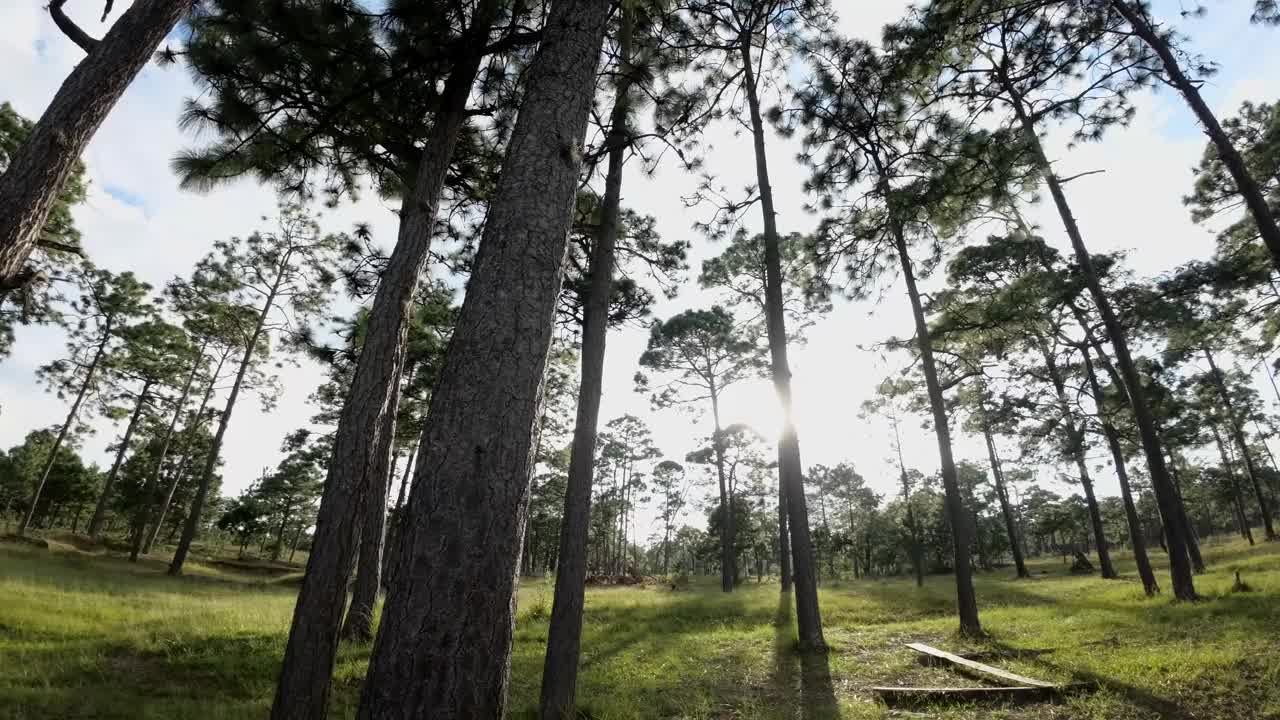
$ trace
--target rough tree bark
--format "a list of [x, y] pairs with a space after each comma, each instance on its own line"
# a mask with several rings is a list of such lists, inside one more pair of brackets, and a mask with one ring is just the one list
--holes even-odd
[[1139, 373], [1130, 353], [1124, 329], [1114, 311], [1100, 280], [1064, 192], [1040, 141], [1035, 125], [1028, 115], [1020, 96], [1014, 94], [1006, 79], [1006, 89], [1010, 91], [1013, 108], [1027, 141], [1031, 146], [1071, 243], [1074, 255], [1095, 306], [1099, 312], [1127, 391], [1141, 440], [1157, 502], [1166, 521], [1166, 540], [1169, 546], [1171, 583], [1177, 600], [1197, 600], [1188, 554], [1184, 528], [1168, 520], [1178, 517], [1179, 502], [1163, 456], [1161, 442]]
[[[631, 105], [629, 95], [633, 83], [632, 52], [632, 13], [625, 3], [619, 10], [618, 51], [621, 65], [606, 143], [608, 156], [603, 199], [600, 208], [600, 221], [590, 261], [590, 283], [583, 311], [581, 377], [561, 528], [555, 588], [540, 696], [540, 713], [543, 720], [559, 720], [576, 716], [576, 685], [579, 662], [593, 474], [595, 467], [596, 443], [616, 245], [621, 202], [622, 174], [630, 134], [627, 124]], [[666, 573], [670, 526], [666, 523], [663, 544], [663, 566]]]
[[1260, 186], [1250, 173], [1240, 153], [1233, 145], [1210, 108], [1199, 93], [1198, 84], [1185, 74], [1166, 39], [1156, 29], [1143, 8], [1124, 0], [1111, 0], [1110, 4], [1124, 17], [1134, 31], [1160, 58], [1170, 82], [1183, 96], [1203, 127], [1225, 165], [1256, 224], [1260, 235], [1276, 267], [1280, 269], [1280, 227]]
[[201, 516], [217, 464], [224, 438], [245, 378], [251, 365], [268, 317], [274, 305], [291, 259], [291, 250], [280, 259], [276, 276], [256, 319], [254, 329], [246, 343], [236, 375], [220, 418], [218, 426], [203, 465], [197, 486], [180, 539], [167, 572], [170, 576], [179, 576], [199, 528]]
[[[11, 288], [21, 274], [59, 193], [89, 142], [126, 89], [191, 4], [191, 0], [136, 0], [114, 23], [103, 39], [90, 44], [88, 54], [69, 74], [22, 146], [13, 154], [8, 168], [0, 178], [0, 288]], [[83, 47], [87, 44], [73, 33], [68, 36]]]
[[786, 491], [791, 545], [799, 647], [807, 651], [825, 651], [826, 645], [823, 633], [818, 597], [814, 554], [809, 525], [798, 436], [793, 422], [792, 395], [783, 300], [780, 248], [772, 190], [769, 180], [763, 124], [752, 57], [753, 37], [748, 32], [739, 40], [745, 93], [751, 122], [757, 181], [764, 226], [764, 258], [766, 274], [765, 311], [773, 383], [779, 399], [784, 425], [778, 444], [779, 481]]
[[894, 239], [915, 322], [917, 344], [921, 357], [940, 456], [941, 473], [945, 492], [945, 507], [952, 529], [954, 559], [953, 563], [957, 589], [957, 604], [961, 635], [980, 636], [982, 632], [973, 584], [970, 557], [970, 524], [967, 519], [958, 483], [958, 476], [952, 452], [949, 424], [942, 388], [938, 378], [931, 339], [905, 238], [900, 225], [894, 224]]
[[90, 537], [98, 537], [101, 533], [102, 526], [104, 522], [108, 503], [116, 480], [125, 455], [129, 447], [136, 427], [148, 400], [153, 381], [149, 379], [144, 382], [143, 387], [138, 397], [113, 461], [111, 468], [103, 482], [103, 486], [94, 510], [87, 532]]
[[78, 411], [91, 384], [97, 369], [101, 363], [112, 335], [113, 319], [107, 318], [104, 325], [103, 336], [86, 370], [86, 374], [65, 420], [55, 440], [24, 518], [17, 531], [17, 535], [23, 536], [29, 528], [35, 516], [40, 498], [56, 460], [59, 451], [78, 415]]
[[427, 260], [440, 198], [460, 132], [467, 118], [467, 104], [500, 3], [496, 0], [485, 0], [476, 7], [470, 26], [458, 43], [463, 52], [451, 70], [422, 155], [422, 161], [409, 196], [402, 204], [398, 239], [382, 277], [370, 311], [365, 338], [335, 436], [334, 449], [316, 521], [311, 554], [297, 602], [271, 714], [272, 720], [308, 720], [325, 717], [331, 676], [335, 660], [347, 584], [359, 538], [368, 521], [367, 504], [383, 497], [394, 434], [394, 418], [404, 360], [405, 340], [414, 293]]
[[[375, 467], [370, 470], [370, 487], [364, 509], [365, 519], [359, 530], [356, 574], [351, 600], [341, 632], [341, 638], [365, 642], [373, 639], [373, 619], [377, 598], [382, 586], [381, 575], [386, 536], [387, 503], [392, 472], [389, 454], [378, 453], [371, 459], [375, 463], [385, 463], [384, 467]], [[396, 412], [389, 412], [385, 417], [382, 437], [394, 439]], [[390, 398], [389, 405], [394, 408], [399, 405], [399, 379], [395, 383], [397, 389]]]
[[506, 714], [515, 613], [515, 582], [527, 513], [533, 442], [571, 218], [582, 159], [582, 147], [610, 5], [600, 0], [554, 0], [543, 28], [541, 44], [526, 74], [526, 91], [492, 201], [465, 298], [423, 430], [418, 467], [407, 507], [400, 576], [388, 594], [357, 716], [363, 720], [503, 718]]

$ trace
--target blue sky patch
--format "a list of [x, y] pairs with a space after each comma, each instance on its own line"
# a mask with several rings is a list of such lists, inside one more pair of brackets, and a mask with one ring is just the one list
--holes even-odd
[[106, 184], [102, 187], [107, 194], [118, 201], [130, 206], [140, 208], [145, 212], [147, 209], [145, 199], [141, 194], [133, 192], [118, 185]]

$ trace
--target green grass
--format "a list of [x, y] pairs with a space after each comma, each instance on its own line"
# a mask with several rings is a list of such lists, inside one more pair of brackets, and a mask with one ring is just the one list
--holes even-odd
[[[1017, 707], [979, 706], [930, 707], [921, 716], [948, 718], [1148, 718], [1223, 719], [1280, 718], [1280, 544], [1246, 547], [1230, 542], [1205, 548], [1211, 571], [1196, 580], [1207, 601], [1188, 605], [1143, 597], [1130, 565], [1121, 557], [1122, 582], [1070, 576], [1056, 559], [1038, 562], [1033, 580], [1013, 581], [1005, 571], [978, 576], [978, 596], [989, 641], [978, 645], [957, 640], [950, 577], [932, 577], [920, 591], [907, 579], [834, 583], [823, 588], [821, 602], [831, 654], [825, 659], [803, 659], [794, 650], [790, 611], [773, 584], [749, 585], [728, 596], [708, 583], [683, 592], [651, 587], [596, 589], [588, 593], [579, 696], [584, 710], [594, 718], [904, 718], [879, 704], [867, 688], [876, 685], [971, 685], [975, 681], [916, 665], [900, 644], [917, 640], [952, 649], [1052, 649], [1034, 659], [999, 660], [1002, 667], [1043, 679], [1088, 682], [1094, 689], [1058, 701]], [[287, 579], [245, 574], [220, 566], [194, 564], [189, 578], [166, 578], [160, 560], [134, 566], [119, 558], [94, 555], [57, 542], [47, 549], [0, 543], [0, 718], [233, 718], [265, 718], [296, 590]], [[551, 585], [536, 580], [522, 586], [513, 662], [512, 705], [517, 717], [531, 716], [537, 695], [550, 606]], [[338, 662], [333, 717], [351, 717], [368, 655], [368, 645], [344, 647]], [[1233, 572], [1238, 569], [1257, 592], [1230, 593]]]

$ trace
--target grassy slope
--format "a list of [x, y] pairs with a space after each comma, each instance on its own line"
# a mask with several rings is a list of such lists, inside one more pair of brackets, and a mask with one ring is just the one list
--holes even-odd
[[[191, 578], [166, 579], [159, 562], [137, 566], [56, 544], [49, 550], [0, 543], [0, 718], [265, 718], [293, 603], [290, 584], [196, 565]], [[790, 614], [773, 585], [750, 585], [726, 597], [708, 585], [689, 591], [626, 588], [593, 590], [588, 598], [580, 697], [585, 709], [597, 718], [894, 718], [865, 689], [876, 684], [933, 685], [974, 684], [944, 671], [920, 668], [899, 644], [918, 640], [956, 649], [950, 577], [934, 577], [919, 591], [907, 580], [858, 582], [824, 588], [821, 602], [832, 652], [827, 663], [801, 660], [791, 649]], [[1015, 583], [1004, 572], [980, 576], [978, 592], [992, 647], [1054, 649], [1037, 659], [998, 662], [1004, 667], [1045, 679], [1095, 681], [1099, 689], [1055, 703], [1013, 708], [932, 708], [928, 717], [1280, 719], [1280, 548], [1275, 543], [1253, 549], [1230, 543], [1207, 549], [1212, 571], [1197, 580], [1205, 603], [1174, 605], [1166, 599], [1145, 600], [1132, 576], [1120, 583], [1066, 576], [1061, 564], [1049, 560], [1034, 567], [1048, 574]], [[550, 585], [534, 581], [523, 588], [513, 664], [513, 708], [526, 714], [536, 700], [550, 601]], [[350, 717], [369, 647], [344, 647], [337, 671], [334, 717]], [[1228, 593], [1236, 568], [1259, 592]]]

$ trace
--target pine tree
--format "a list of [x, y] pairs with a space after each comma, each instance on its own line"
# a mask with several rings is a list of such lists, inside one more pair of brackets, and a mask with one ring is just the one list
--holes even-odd
[[31, 524], [43, 490], [62, 445], [80, 418], [79, 413], [85, 400], [101, 400], [107, 366], [111, 364], [122, 343], [122, 331], [134, 320], [150, 316], [154, 311], [149, 298], [150, 286], [141, 282], [131, 273], [116, 274], [87, 266], [77, 273], [81, 295], [74, 301], [70, 311], [76, 318], [76, 323], [70, 331], [68, 341], [69, 357], [39, 369], [40, 377], [61, 397], [66, 393], [74, 393], [72, 404], [49, 453], [46, 465], [35, 488], [25, 517], [18, 529], [18, 534], [23, 535]]
[[324, 311], [335, 279], [332, 268], [336, 263], [336, 254], [344, 239], [321, 233], [317, 221], [299, 207], [285, 205], [280, 208], [277, 231], [217, 242], [215, 251], [198, 263], [193, 281], [214, 299], [204, 310], [212, 316], [211, 325], [232, 332], [239, 342], [240, 360], [211, 447], [204, 460], [198, 487], [168, 573], [179, 576], [198, 529], [222, 443], [238, 398], [252, 369], [269, 355], [271, 339], [286, 340], [282, 335]]
[[651, 400], [656, 407], [690, 406], [691, 411], [702, 412], [704, 403], [709, 403], [713, 421], [712, 444], [721, 507], [725, 508], [725, 521], [721, 526], [721, 587], [723, 592], [732, 592], [735, 573], [732, 545], [733, 509], [730, 503], [728, 470], [726, 462], [725, 428], [721, 423], [720, 400], [723, 392], [731, 385], [758, 375], [764, 367], [758, 326], [739, 326], [727, 311], [717, 305], [707, 310], [691, 310], [652, 325], [646, 351], [639, 359], [640, 367], [659, 375], [661, 384], [656, 385], [642, 372], [636, 375], [637, 391], [651, 392]]

